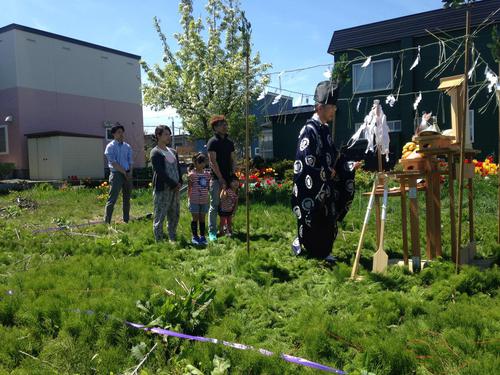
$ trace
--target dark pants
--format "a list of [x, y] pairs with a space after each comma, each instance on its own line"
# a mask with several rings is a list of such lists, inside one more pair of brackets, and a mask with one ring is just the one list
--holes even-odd
[[118, 172], [111, 172], [109, 178], [110, 189], [107, 201], [105, 208], [105, 222], [109, 224], [112, 216], [115, 204], [121, 191], [123, 191], [123, 218], [124, 222], [129, 222], [130, 203], [130, 199], [132, 186], [130, 181], [126, 179], [122, 173]]

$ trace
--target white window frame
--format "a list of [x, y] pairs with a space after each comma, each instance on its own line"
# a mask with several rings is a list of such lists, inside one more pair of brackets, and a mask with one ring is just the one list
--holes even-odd
[[6, 144], [5, 152], [1, 152], [0, 150], [0, 155], [8, 155], [9, 153], [9, 147], [8, 130], [8, 125], [0, 125], [0, 129], [5, 129], [5, 146]]
[[260, 149], [259, 147], [255, 147], [254, 150], [254, 155], [257, 156], [261, 156], [260, 153]]
[[[402, 132], [401, 120], [392, 120], [387, 122], [389, 128], [389, 132], [392, 133]], [[396, 124], [399, 124], [399, 126], [396, 126]]]
[[[352, 87], [354, 95], [355, 94], [382, 91], [392, 90], [394, 85], [394, 63], [393, 58], [387, 58], [389, 59], [384, 59], [372, 61], [365, 69], [361, 67], [364, 63], [353, 64], [352, 71]], [[391, 80], [390, 87], [374, 89], [373, 86], [373, 64], [382, 62], [386, 62], [390, 60], [390, 67], [391, 73], [390, 71]], [[361, 69], [367, 71], [370, 67], [372, 76], [371, 79], [371, 89], [363, 90], [357, 90], [358, 83], [355, 78], [355, 68], [359, 66]]]

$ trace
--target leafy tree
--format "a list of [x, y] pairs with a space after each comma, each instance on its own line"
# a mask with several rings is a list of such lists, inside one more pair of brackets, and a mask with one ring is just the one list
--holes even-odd
[[446, 8], [458, 8], [464, 5], [468, 5], [476, 1], [474, 0], [442, 0], [443, 6]]
[[[245, 45], [243, 37], [243, 23], [244, 19], [239, 0], [208, 0], [205, 8], [207, 16], [204, 23], [201, 17], [196, 19], [193, 15], [193, 0], [180, 0], [179, 7], [181, 31], [173, 35], [179, 47], [177, 52], [173, 53], [160, 26], [160, 22], [155, 16], [154, 24], [164, 50], [163, 67], [156, 64], [151, 68], [146, 62], [140, 62], [150, 81], [143, 85], [144, 102], [159, 111], [169, 106], [174, 107], [182, 118], [185, 129], [194, 137], [208, 139], [212, 133], [209, 123], [210, 117], [214, 114], [223, 114], [229, 118], [231, 135], [236, 137], [235, 141], [242, 143], [240, 137], [245, 133], [239, 128], [244, 127], [245, 101]], [[255, 99], [270, 79], [265, 74], [270, 65], [261, 63], [259, 53], [250, 58], [250, 98]]]

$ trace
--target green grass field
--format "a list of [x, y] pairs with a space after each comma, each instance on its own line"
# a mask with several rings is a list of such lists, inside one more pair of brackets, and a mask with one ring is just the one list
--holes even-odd
[[[156, 244], [153, 239], [151, 219], [135, 220], [128, 224], [100, 225], [36, 234], [32, 232], [45, 228], [78, 224], [101, 219], [104, 205], [95, 189], [70, 189], [63, 191], [41, 186], [32, 190], [0, 196], [0, 374], [111, 374], [132, 373], [139, 365], [138, 374], [313, 374], [321, 372], [285, 362], [277, 356], [271, 357], [218, 345], [157, 336], [127, 327], [123, 320], [165, 327], [182, 332], [247, 344], [273, 351], [302, 357], [355, 374], [497, 374], [500, 367], [500, 302], [498, 297], [500, 273], [496, 265], [484, 271], [465, 266], [457, 276], [449, 260], [449, 219], [446, 185], [442, 192], [444, 261], [434, 263], [415, 276], [402, 268], [391, 267], [386, 275], [375, 275], [362, 270], [363, 281], [349, 282], [350, 267], [357, 243], [367, 201], [358, 194], [333, 250], [342, 262], [333, 271], [318, 261], [292, 257], [289, 248], [295, 233], [294, 217], [286, 204], [253, 203], [251, 207], [251, 254], [245, 251], [244, 206], [240, 207], [235, 224], [237, 235], [199, 249], [188, 244], [190, 239], [187, 205], [183, 200], [178, 242]], [[476, 179], [475, 195], [478, 256], [499, 258], [500, 248], [496, 242], [496, 181]], [[386, 229], [386, 249], [391, 257], [401, 257], [401, 225], [398, 200], [390, 199]], [[140, 217], [152, 211], [151, 190], [136, 190], [132, 202], [132, 217]], [[369, 269], [375, 246], [373, 217], [362, 257], [362, 265]], [[19, 197], [36, 201], [37, 207], [19, 208], [15, 200]], [[425, 205], [421, 203], [422, 247], [424, 251]], [[114, 219], [121, 218], [121, 206], [117, 204]]]

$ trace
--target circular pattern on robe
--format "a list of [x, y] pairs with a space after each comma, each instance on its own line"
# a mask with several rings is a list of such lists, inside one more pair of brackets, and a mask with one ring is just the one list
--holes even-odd
[[300, 225], [299, 230], [299, 237], [302, 238], [303, 238], [303, 225]]
[[310, 143], [308, 138], [303, 138], [301, 142], [300, 143], [299, 147], [300, 151], [304, 151], [309, 145], [309, 143]]
[[302, 215], [301, 211], [299, 206], [295, 206], [293, 209], [293, 211], [299, 220], [301, 219]]
[[294, 173], [297, 174], [301, 173], [303, 169], [303, 166], [302, 161], [298, 160], [296, 160], [294, 164]]
[[332, 159], [330, 153], [326, 153], [325, 157], [326, 159], [327, 165], [331, 165]]
[[293, 185], [292, 193], [296, 198], [298, 195], [298, 188], [296, 184]]
[[326, 182], [327, 178], [326, 177], [326, 173], [323, 167], [322, 167], [320, 171], [320, 177], [322, 181]]
[[316, 158], [314, 156], [310, 155], [309, 155], [305, 157], [305, 161], [308, 166], [312, 167], [314, 166], [316, 162]]
[[347, 180], [345, 184], [345, 189], [346, 187], [347, 192], [352, 193], [353, 193], [354, 189], [354, 181], [352, 180]]
[[292, 244], [292, 246], [297, 247], [301, 246], [300, 245], [300, 243], [299, 238], [295, 238], [295, 239]]
[[312, 179], [310, 175], [307, 175], [305, 179], [305, 184], [308, 189], [311, 189], [313, 185], [313, 183]]
[[327, 139], [327, 140], [330, 146], [331, 144], [332, 146], [332, 138], [330, 134], [328, 134]]
[[309, 227], [312, 227], [312, 222], [310, 218], [306, 218], [305, 220], [305, 224]]
[[312, 198], [305, 198], [302, 202], [302, 208], [306, 211], [311, 211], [314, 207], [314, 202]]

